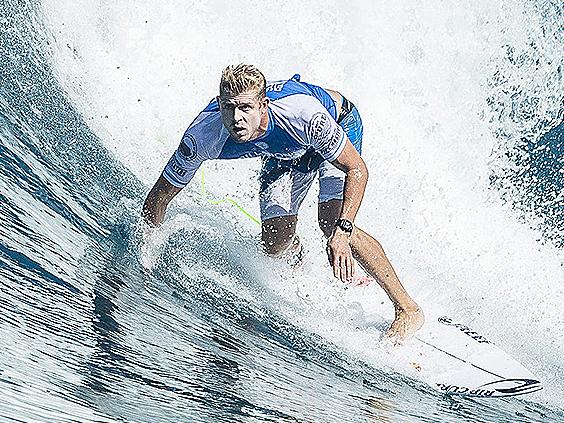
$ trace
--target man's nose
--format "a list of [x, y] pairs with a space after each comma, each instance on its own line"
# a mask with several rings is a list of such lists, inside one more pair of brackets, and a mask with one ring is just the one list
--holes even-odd
[[241, 120], [243, 114], [241, 110], [237, 108], [234, 108], [233, 117], [234, 117], [234, 121], [237, 122]]

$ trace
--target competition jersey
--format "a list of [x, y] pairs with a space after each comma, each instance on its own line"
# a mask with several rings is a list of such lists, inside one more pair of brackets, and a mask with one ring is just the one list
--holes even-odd
[[236, 142], [223, 125], [217, 100], [213, 100], [197, 117], [185, 132], [180, 144], [163, 171], [163, 177], [174, 186], [182, 188], [190, 181], [203, 161], [211, 159], [230, 159], [269, 156], [284, 160], [292, 160], [300, 157], [309, 150], [316, 150], [325, 160], [334, 161], [344, 148], [346, 141], [343, 129], [336, 122], [336, 107], [333, 99], [323, 88], [300, 81], [300, 75], [294, 75], [290, 80], [267, 82], [266, 94], [270, 101], [268, 108], [268, 127], [264, 135], [256, 139], [240, 143]]

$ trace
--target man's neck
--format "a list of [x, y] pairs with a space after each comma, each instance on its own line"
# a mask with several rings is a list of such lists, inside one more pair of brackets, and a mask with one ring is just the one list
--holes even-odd
[[268, 106], [266, 110], [266, 111], [262, 117], [261, 116], [261, 121], [259, 127], [257, 131], [257, 135], [254, 139], [262, 137], [267, 131], [268, 129], [269, 123], [269, 119]]

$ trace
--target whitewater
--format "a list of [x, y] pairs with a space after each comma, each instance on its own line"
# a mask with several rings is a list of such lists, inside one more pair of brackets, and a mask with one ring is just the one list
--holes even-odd
[[[82, 0], [5, 1], [0, 7], [0, 421], [262, 422], [469, 421], [564, 421], [564, 316], [564, 275], [563, 6], [558, 0], [375, 2], [146, 1], [93, 2]], [[316, 224], [316, 191], [312, 189], [302, 207], [297, 230], [307, 249], [305, 267], [296, 273], [260, 253], [260, 227], [248, 215], [258, 217], [258, 159], [206, 162], [188, 187], [173, 200], [164, 225], [144, 239], [139, 222], [142, 203], [191, 121], [216, 93], [222, 68], [242, 62], [257, 65], [271, 81], [301, 74], [302, 80], [340, 91], [358, 107], [364, 122], [363, 156], [371, 176], [356, 223], [377, 237], [407, 290], [428, 314], [445, 314], [473, 328], [527, 367], [543, 382], [544, 390], [518, 398], [472, 399], [443, 395], [420, 371], [400, 360], [412, 349], [381, 344], [380, 335], [393, 316], [392, 307], [377, 285], [346, 288], [331, 277], [322, 235]], [[366, 310], [378, 309], [387, 320], [378, 328], [363, 327]]]

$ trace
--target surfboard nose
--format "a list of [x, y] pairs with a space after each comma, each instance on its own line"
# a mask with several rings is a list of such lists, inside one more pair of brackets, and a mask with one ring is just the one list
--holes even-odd
[[514, 378], [510, 379], [504, 379], [482, 385], [479, 389], [493, 390], [495, 392], [493, 396], [497, 397], [521, 395], [534, 392], [543, 389], [541, 382], [535, 379], [519, 378]]

